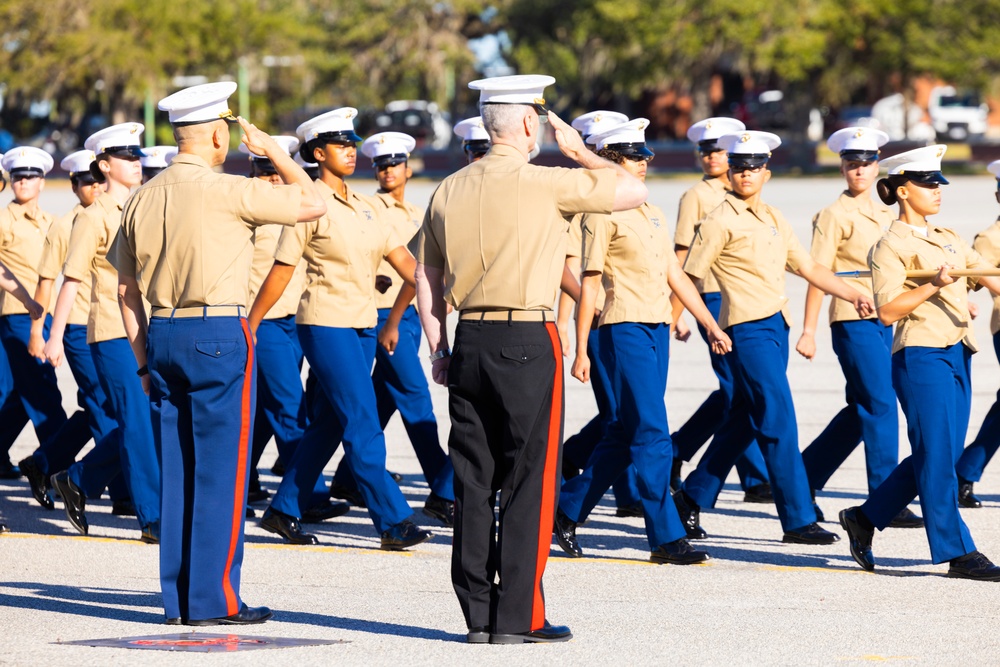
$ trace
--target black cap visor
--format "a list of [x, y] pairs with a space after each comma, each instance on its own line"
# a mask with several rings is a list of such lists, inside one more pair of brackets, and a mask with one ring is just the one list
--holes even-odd
[[373, 158], [373, 167], [378, 168], [384, 168], [406, 163], [408, 158], [407, 154], [390, 154], [388, 155], [384, 155]]
[[487, 153], [490, 147], [490, 140], [470, 140], [463, 143], [463, 150], [474, 155], [481, 155]]
[[841, 159], [845, 161], [873, 162], [878, 160], [879, 151], [853, 150], [844, 150], [839, 153]]
[[725, 150], [725, 148], [719, 145], [717, 139], [710, 139], [699, 141], [697, 149], [699, 153], [706, 154], [712, 153]]
[[364, 140], [353, 131], [339, 131], [337, 132], [328, 132], [319, 134], [316, 138], [324, 143], [329, 144], [352, 145]]
[[99, 155], [104, 155], [125, 159], [138, 159], [136, 158], [147, 157], [138, 146], [132, 145], [134, 146], [113, 146], [105, 148]]
[[17, 176], [39, 176], [44, 177], [44, 172], [42, 169], [34, 167], [17, 167], [10, 170], [9, 174], [12, 179]]
[[730, 154], [728, 160], [730, 168], [734, 170], [747, 169], [753, 169], [766, 166], [770, 158], [770, 154]]
[[898, 174], [915, 183], [932, 186], [937, 185], [947, 185], [949, 182], [940, 171], [905, 171]]
[[267, 158], [252, 157], [251, 161], [254, 167], [255, 175], [272, 175], [277, 173], [275, 168], [271, 160]]
[[619, 143], [617, 144], [608, 144], [604, 147], [627, 157], [635, 156], [651, 158], [656, 155], [647, 147], [645, 143]]
[[85, 171], [69, 172], [70, 179], [75, 181], [79, 185], [91, 185], [97, 182], [89, 170]]

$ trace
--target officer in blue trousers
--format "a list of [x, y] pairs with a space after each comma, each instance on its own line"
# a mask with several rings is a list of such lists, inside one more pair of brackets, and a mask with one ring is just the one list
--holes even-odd
[[[592, 453], [607, 431], [608, 426], [614, 421], [615, 407], [610, 376], [601, 356], [599, 335], [588, 337], [588, 357], [591, 363], [591, 385], [599, 413], [577, 433], [567, 438], [564, 443], [562, 472], [564, 481], [574, 478], [585, 468]], [[630, 465], [612, 485], [618, 517], [643, 517], [643, 512], [639, 498], [634, 465]], [[571, 127], [579, 131], [586, 145], [596, 151], [596, 146], [590, 139], [604, 130], [628, 122], [627, 115], [612, 111], [598, 110], [583, 114], [572, 121]], [[566, 268], [579, 278], [581, 272], [582, 230], [582, 215], [576, 215], [570, 222], [566, 262]], [[568, 324], [576, 304], [568, 293], [560, 291], [557, 319], [564, 355], [570, 354]], [[599, 285], [595, 304], [594, 327], [598, 324], [600, 311], [604, 308], [606, 295], [603, 286]]]
[[[257, 410], [254, 423], [248, 502], [262, 502], [270, 497], [269, 492], [261, 487], [256, 467], [267, 444], [274, 436], [280, 460], [290, 461], [307, 425], [306, 407], [301, 377], [303, 356], [295, 325], [295, 313], [304, 287], [305, 273], [304, 263], [300, 263], [293, 275], [292, 280], [278, 301], [263, 318], [256, 331], [257, 379]], [[259, 225], [255, 231], [253, 262], [251, 267], [250, 294], [251, 300], [255, 298], [274, 261], [274, 255], [283, 225]], [[305, 522], [320, 521], [347, 513], [349, 506], [343, 503], [330, 503], [323, 480], [317, 480], [313, 500], [302, 516]], [[244, 143], [238, 149], [250, 157], [250, 176], [277, 185], [284, 183], [268, 157], [251, 154]], [[290, 154], [298, 153], [299, 141], [296, 136], [278, 135], [273, 138]]]
[[[380, 424], [383, 430], [394, 413], [398, 410], [430, 491], [422, 512], [447, 526], [452, 526], [454, 518], [453, 470], [450, 459], [441, 446], [427, 379], [419, 359], [419, 351], [422, 335], [419, 320], [414, 303], [405, 304], [405, 310], [396, 328], [386, 326], [404, 281], [384, 259], [378, 269], [376, 303], [379, 318], [375, 329], [380, 343], [375, 350], [375, 365], [372, 375]], [[362, 143], [361, 152], [371, 160], [380, 187], [372, 201], [382, 206], [378, 215], [395, 229], [401, 241], [407, 243], [418, 232], [425, 212], [405, 199], [405, 185], [413, 173], [408, 164], [409, 155], [415, 146], [415, 139], [403, 133], [385, 132], [370, 136]], [[357, 486], [350, 469], [349, 459], [343, 458], [333, 481], [338, 486], [356, 490]]]
[[[977, 351], [968, 305], [968, 290], [985, 286], [995, 295], [1000, 295], [1000, 276], [950, 276], [951, 269], [994, 269], [953, 230], [931, 224], [927, 218], [941, 211], [941, 186], [949, 183], [941, 172], [941, 161], [947, 146], [935, 145], [904, 152], [881, 161], [888, 174], [875, 185], [880, 198], [886, 205], [899, 204], [899, 217], [871, 251], [869, 264], [879, 320], [886, 325], [896, 324], [892, 357], [892, 382], [905, 416], [912, 454], [903, 460], [861, 506], [848, 508], [840, 512], [840, 523], [848, 534], [851, 557], [866, 571], [874, 570], [876, 562], [871, 549], [875, 530], [884, 530], [899, 511], [919, 496], [933, 564], [949, 562], [948, 577], [1000, 582], [1000, 568], [977, 549], [957, 506], [958, 482], [955, 466], [964, 445], [971, 405], [971, 355]], [[925, 271], [929, 277], [912, 276], [911, 271]]]
[[[102, 387], [87, 340], [87, 324], [91, 301], [91, 281], [87, 280], [80, 284], [71, 308], [66, 317], [63, 338], [65, 354], [78, 388], [77, 400], [83, 411], [72, 416], [66, 426], [80, 418], [88, 427], [96, 445], [115, 433], [118, 427], [107, 395]], [[54, 222], [47, 235], [38, 269], [39, 279], [34, 298], [41, 303], [51, 303], [53, 286], [62, 271], [69, 248], [70, 238], [77, 216], [94, 202], [105, 190], [103, 182], [97, 180], [89, 169], [95, 158], [93, 150], [85, 149], [65, 157], [59, 165], [69, 173], [72, 187], [80, 202], [68, 213]], [[28, 467], [41, 472], [47, 480], [53, 474], [70, 467], [88, 437], [56, 438], [42, 445], [33, 453]], [[113, 479], [109, 489], [114, 500], [113, 513], [133, 513], [130, 497], [122, 479]], [[45, 339], [43, 329], [44, 321], [32, 322], [28, 348], [33, 357], [48, 363], [44, 353]], [[103, 485], [95, 494], [103, 492]]]
[[[997, 399], [987, 413], [974, 440], [965, 448], [956, 466], [959, 484], [958, 501], [960, 506], [966, 508], [980, 508], [983, 502], [974, 494], [974, 483], [980, 480], [985, 468], [1000, 446], [1000, 390]], [[1000, 266], [1000, 218], [974, 238], [973, 247], [987, 262], [994, 266]], [[1000, 361], [1000, 298], [994, 297], [990, 327], [996, 356]], [[995, 198], [1000, 204], [1000, 160], [990, 162], [987, 168], [997, 178]]]
[[[0, 302], [0, 339], [8, 360], [13, 380], [14, 389], [34, 427], [40, 446], [65, 447], [75, 455], [91, 437], [85, 415], [81, 415], [64, 430], [67, 421], [54, 369], [31, 355], [28, 348], [31, 336], [32, 323], [24, 307], [14, 299], [4, 297]], [[52, 216], [39, 208], [38, 200], [45, 183], [45, 176], [53, 167], [52, 157], [42, 149], [27, 146], [13, 148], [2, 157], [2, 168], [10, 174], [14, 199], [0, 214], [0, 259], [32, 294], [37, 290], [38, 269], [46, 237], [53, 221]], [[48, 496], [48, 480], [45, 474], [35, 463], [32, 456], [20, 462], [21, 470], [28, 479], [34, 499], [50, 510], [53, 503]], [[46, 334], [51, 318], [47, 314], [42, 332]], [[11, 422], [12, 427], [20, 430], [19, 419]], [[55, 439], [68, 438], [56, 445]]]
[[718, 142], [728, 150], [732, 192], [705, 218], [694, 237], [683, 269], [693, 278], [702, 279], [711, 271], [718, 280], [722, 295], [720, 324], [731, 337], [736, 394], [727, 421], [675, 497], [690, 537], [703, 537], [705, 533], [698, 524], [699, 507], [713, 507], [735, 460], [755, 438], [765, 458], [785, 542], [822, 545], [834, 543], [840, 537], [818, 526], [799, 447], [795, 411], [787, 376], [789, 315], [784, 286], [785, 270], [793, 272], [825, 291], [852, 303], [863, 318], [874, 312], [871, 297], [861, 294], [811, 259], [780, 212], [762, 201], [761, 191], [771, 174], [766, 165], [781, 139], [770, 133], [749, 131], [724, 135]]
[[62, 363], [65, 352], [64, 331], [82, 282], [91, 283], [91, 297], [87, 325], [87, 341], [97, 375], [108, 398], [118, 428], [77, 463], [51, 476], [52, 485], [62, 497], [69, 520], [78, 531], [86, 535], [89, 531], [85, 500], [99, 497], [105, 487], [121, 472], [130, 491], [143, 542], [154, 544], [159, 542], [160, 508], [160, 458], [155, 446], [148, 401], [137, 373], [138, 366], [129, 344], [118, 304], [118, 274], [107, 258], [108, 251], [120, 230], [123, 204], [142, 180], [140, 138], [145, 128], [142, 124], [131, 122], [104, 128], [86, 139], [85, 148], [94, 152], [96, 158], [89, 168], [98, 181], [106, 183], [106, 190], [94, 203], [79, 214], [73, 225], [63, 271], [64, 279], [57, 301], [49, 339], [44, 348], [46, 359], [56, 368]]
[[[731, 190], [726, 150], [718, 141], [722, 135], [745, 130], [743, 123], [732, 118], [714, 117], [694, 123], [687, 132], [688, 139], [697, 144], [697, 151], [704, 178], [681, 195], [675, 231], [675, 252], [682, 265], [685, 261], [689, 247], [704, 217], [723, 201], [727, 192]], [[710, 347], [709, 354], [712, 368], [719, 382], [719, 389], [711, 393], [685, 423], [671, 435], [675, 457], [670, 481], [675, 489], [680, 482], [680, 473], [683, 462], [691, 460], [694, 455], [716, 432], [724, 422], [733, 400], [734, 380], [730, 357], [716, 354]], [[754, 441], [737, 460], [736, 467], [746, 502], [773, 503], [766, 466], [758, 444]], [[715, 318], [719, 318], [722, 298], [717, 279], [710, 273], [695, 283], [706, 306]], [[678, 315], [675, 337], [685, 342], [690, 335], [682, 318]], [[699, 323], [698, 330], [703, 340], [707, 341], [707, 333]], [[675, 310], [680, 307], [675, 299]]]
[[[707, 553], [692, 548], [669, 493], [672, 448], [664, 399], [669, 361], [669, 344], [673, 310], [670, 296], [677, 294], [709, 332], [712, 347], [721, 354], [729, 351], [731, 342], [702, 303], [693, 283], [684, 273], [671, 248], [671, 237], [664, 213], [660, 208], [647, 202], [636, 208], [607, 215], [583, 214], [582, 283], [577, 329], [577, 349], [572, 375], [584, 383], [590, 378], [589, 337], [602, 336], [603, 363], [610, 376], [615, 409], [605, 434], [589, 458], [585, 471], [562, 485], [554, 531], [561, 548], [574, 558], [584, 555], [575, 536], [576, 525], [586, 519], [612, 482], [633, 465], [637, 470], [639, 494], [652, 563], [692, 564], [709, 559]], [[617, 164], [643, 182], [653, 153], [645, 144], [646, 119], [639, 118], [592, 135], [599, 156]], [[608, 294], [596, 333], [592, 329], [599, 280]]]
[[[107, 257], [118, 270], [122, 317], [144, 387], [149, 393], [154, 437], [162, 455], [160, 575], [167, 624], [209, 625], [261, 623], [273, 615], [266, 607], [249, 608], [239, 596], [251, 437], [255, 404], [255, 360], [252, 335], [246, 320], [254, 227], [270, 223], [290, 225], [322, 217], [326, 208], [308, 177], [279, 144], [245, 120], [234, 118], [226, 103], [237, 84], [222, 81], [184, 89], [161, 100], [158, 108], [168, 112], [179, 152], [168, 168], [133, 194], [124, 207], [121, 228]], [[230, 143], [229, 122], [239, 122], [245, 133], [243, 140], [254, 153], [268, 156], [287, 185], [273, 186], [265, 182], [212, 171], [224, 163]], [[153, 309], [147, 326], [143, 296]]]
[[[860, 318], [850, 305], [833, 298], [829, 313], [832, 343], [845, 377], [847, 404], [803, 452], [803, 458], [813, 495], [822, 488], [862, 440], [864, 444], [869, 493], [882, 483], [898, 462], [898, 426], [896, 397], [892, 388], [891, 371], [892, 328], [879, 322], [877, 317]], [[880, 130], [862, 127], [848, 127], [835, 132], [826, 143], [841, 159], [841, 172], [848, 186], [834, 204], [820, 211], [813, 220], [811, 255], [815, 261], [837, 272], [866, 271], [868, 254], [895, 218], [887, 206], [871, 202], [871, 189], [877, 179], [879, 150], [890, 138]], [[824, 294], [818, 288], [810, 286], [806, 295], [803, 332], [795, 349], [809, 360], [815, 355], [815, 331]], [[889, 524], [893, 527], [920, 528], [924, 521], [907, 508]], [[844, 278], [849, 284], [867, 295], [871, 290], [871, 279], [866, 277]], [[823, 514], [816, 505], [817, 519], [823, 521]]]
[[381, 216], [382, 205], [350, 189], [344, 179], [355, 171], [358, 137], [353, 128], [357, 110], [346, 106], [310, 119], [296, 129], [304, 158], [313, 157], [321, 167], [316, 187], [326, 201], [327, 213], [313, 223], [282, 231], [275, 254], [275, 261], [254, 302], [248, 321], [253, 329], [285, 290], [300, 260], [307, 259], [307, 278], [296, 316], [299, 341], [321, 390], [315, 392], [310, 423], [291, 461], [287, 461], [281, 485], [261, 520], [261, 526], [295, 544], [317, 544], [316, 536], [302, 532], [299, 520], [309, 504], [317, 480], [341, 441], [383, 549], [398, 550], [414, 546], [432, 536], [408, 519], [413, 513], [397, 485], [386, 470], [385, 438], [379, 422], [371, 371], [375, 356], [377, 313], [375, 305], [376, 270], [383, 258], [409, 283], [401, 291], [386, 326], [397, 326], [405, 306], [413, 299], [412, 274], [415, 262], [398, 235]]
[[[0, 344], [0, 479], [18, 479], [22, 474], [21, 469], [9, 460], [9, 450], [29, 420], [20, 399], [14, 392], [13, 379], [4, 349]], [[0, 193], [7, 188], [7, 181], [0, 170]]]

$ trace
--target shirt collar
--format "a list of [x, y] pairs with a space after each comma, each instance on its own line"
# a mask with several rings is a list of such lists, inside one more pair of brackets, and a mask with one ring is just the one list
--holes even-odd
[[501, 157], [517, 157], [523, 162], [527, 163], [527, 161], [521, 153], [515, 147], [504, 144], [492, 144], [485, 157], [489, 157], [493, 155]]
[[180, 163], [193, 165], [211, 169], [210, 165], [201, 157], [190, 153], [179, 153], [172, 159], [171, 164], [175, 164]]

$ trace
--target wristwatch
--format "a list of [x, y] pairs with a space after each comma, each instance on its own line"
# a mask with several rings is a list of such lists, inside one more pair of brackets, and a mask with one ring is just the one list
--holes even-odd
[[450, 356], [452, 354], [448, 348], [445, 348], [432, 353], [429, 356], [429, 361], [433, 362]]

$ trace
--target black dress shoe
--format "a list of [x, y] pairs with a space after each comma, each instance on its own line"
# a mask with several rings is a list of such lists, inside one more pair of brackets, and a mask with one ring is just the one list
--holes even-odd
[[683, 460], [675, 457], [672, 462], [669, 487], [672, 494], [676, 493], [681, 487], [683, 483], [681, 476], [681, 472], [683, 463]]
[[4, 523], [0, 523], [0, 534], [10, 532], [10, 528]]
[[154, 522], [146, 525], [142, 529], [140, 541], [147, 544], [160, 544], [160, 527], [158, 522]]
[[217, 618], [196, 620], [192, 619], [187, 621], [187, 625], [194, 626], [233, 625], [245, 625], [262, 623], [273, 617], [273, 613], [268, 607], [249, 607], [244, 603], [240, 611], [235, 614], [229, 616]]
[[785, 531], [783, 537], [783, 542], [787, 543], [817, 545], [827, 545], [832, 544], [840, 539], [839, 535], [824, 529], [816, 523], [812, 523], [797, 529]]
[[400, 551], [412, 547], [425, 541], [432, 537], [432, 533], [422, 529], [411, 521], [406, 520], [393, 526], [381, 534], [381, 549], [391, 551]]
[[746, 490], [743, 501], [747, 503], [766, 504], [770, 504], [774, 502], [773, 492], [769, 483], [762, 483], [753, 486]]
[[349, 504], [342, 502], [338, 502], [334, 503], [329, 500], [325, 500], [322, 504], [311, 507], [303, 512], [301, 523], [311, 524], [320, 523], [326, 520], [342, 516], [348, 512], [350, 508]]
[[615, 514], [616, 517], [629, 518], [633, 518], [637, 517], [640, 518], [644, 517], [644, 512], [641, 504], [631, 505], [617, 508]]
[[650, 562], [662, 564], [666, 563], [683, 565], [699, 563], [709, 560], [710, 556], [707, 552], [697, 550], [689, 543], [687, 539], [682, 538], [672, 542], [661, 545], [655, 550], [651, 551]]
[[28, 481], [30, 486], [32, 495], [37, 502], [44, 508], [50, 510], [54, 509], [54, 502], [48, 494], [49, 483], [32, 456], [30, 456], [19, 462], [20, 469]]
[[253, 489], [248, 492], [248, 496], [247, 503], [253, 503], [264, 502], [270, 498], [270, 493], [266, 489], [259, 488]]
[[567, 555], [574, 558], [578, 558], [583, 556], [582, 550], [578, 543], [576, 536], [576, 532], [577, 524], [570, 519], [561, 510], [557, 510], [553, 531], [556, 537], [558, 544]]
[[888, 525], [888, 527], [899, 528], [922, 528], [925, 524], [924, 520], [907, 508], [905, 508], [897, 514]]
[[20, 469], [9, 461], [0, 462], [0, 479], [12, 480], [20, 478], [22, 474]]
[[575, 465], [567, 461], [564, 456], [562, 471], [563, 480], [567, 481], [574, 478], [580, 474], [581, 470]]
[[113, 501], [111, 513], [116, 516], [136, 516], [136, 510], [132, 499], [124, 499]]
[[467, 634], [467, 643], [474, 644], [489, 644], [490, 634], [487, 627], [483, 626], [478, 626], [476, 627], [470, 628]]
[[496, 644], [548, 643], [569, 641], [573, 636], [568, 626], [554, 626], [545, 620], [545, 625], [541, 629], [524, 633], [512, 634], [501, 634], [495, 633], [490, 635], [490, 644]]
[[404, 476], [399, 473], [391, 471], [387, 471], [390, 476], [396, 484], [401, 484], [404, 480]]
[[178, 626], [183, 624], [181, 617], [172, 617], [166, 619], [164, 624], [171, 626]]
[[853, 507], [841, 511], [839, 515], [840, 524], [847, 534], [849, 539], [850, 553], [858, 565], [867, 571], [873, 571], [875, 567], [875, 560], [872, 553], [872, 542], [874, 535], [874, 529], [865, 527], [860, 524], [858, 514], [861, 508]]
[[688, 539], [705, 539], [707, 535], [706, 531], [700, 526], [700, 508], [682, 489], [673, 495], [673, 499], [678, 513], [686, 531]]
[[454, 527], [454, 520], [455, 506], [454, 502], [446, 499], [432, 492], [428, 497], [422, 511], [426, 516], [437, 519], [446, 527]]
[[339, 483], [332, 483], [330, 490], [330, 497], [344, 500], [357, 507], [365, 508], [366, 504], [363, 497], [357, 488], [351, 488]]
[[62, 497], [67, 517], [72, 525], [83, 535], [88, 535], [89, 527], [85, 512], [86, 500], [83, 492], [68, 476], [67, 470], [52, 475], [50, 479], [52, 486]]
[[286, 543], [300, 545], [310, 545], [319, 544], [319, 539], [314, 535], [302, 532], [301, 526], [298, 519], [268, 507], [260, 521], [260, 526], [266, 531], [280, 535], [285, 539]]
[[245, 510], [245, 519], [251, 519], [256, 518], [256, 513], [254, 509], [248, 506], [247, 506]]
[[283, 477], [285, 470], [284, 464], [280, 457], [278, 457], [273, 465], [272, 464], [271, 473], [279, 477]]
[[979, 551], [974, 551], [964, 556], [951, 560], [947, 577], [960, 578], [983, 581], [1000, 581], [1000, 567], [996, 566], [991, 560]]
[[[967, 508], [982, 508], [982, 501], [973, 493], [973, 482], [969, 482], [961, 479], [959, 480], [958, 502], [960, 507]], [[22, 469], [24, 467], [22, 462]]]

